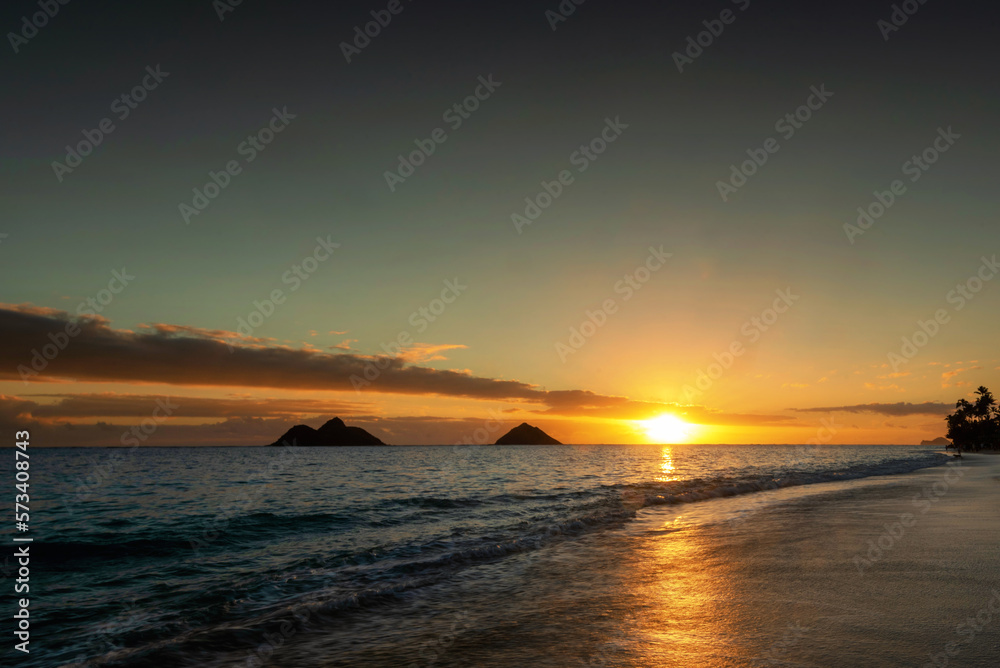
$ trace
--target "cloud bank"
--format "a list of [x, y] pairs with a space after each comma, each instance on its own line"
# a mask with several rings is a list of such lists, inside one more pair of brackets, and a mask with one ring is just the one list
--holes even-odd
[[[278, 345], [270, 340], [243, 338], [233, 332], [163, 324], [140, 326], [137, 331], [112, 328], [105, 318], [73, 318], [66, 312], [29, 305], [0, 305], [0, 328], [5, 334], [5, 345], [0, 348], [0, 379], [24, 381], [25, 388], [52, 381], [151, 383], [193, 386], [353, 392], [356, 402], [259, 401], [255, 403], [212, 399], [187, 399], [195, 416], [224, 418], [243, 417], [288, 417], [293, 415], [371, 413], [363, 398], [370, 393], [439, 396], [521, 404], [524, 410], [544, 417], [583, 417], [640, 420], [671, 411], [699, 424], [757, 426], [795, 423], [793, 417], [777, 415], [724, 414], [701, 407], [635, 400], [583, 390], [546, 391], [526, 382], [480, 377], [464, 371], [442, 370], [414, 364], [414, 360], [434, 359], [443, 351], [460, 346], [425, 346], [398, 357], [378, 357], [349, 353], [336, 353]], [[25, 411], [37, 418], [136, 416], [148, 409], [149, 397], [124, 399], [115, 395], [54, 396], [60, 401], [34, 405]], [[357, 379], [371, 380], [358, 389]]]
[[916, 404], [904, 402], [896, 403], [874, 403], [844, 406], [808, 408], [802, 409], [790, 409], [799, 412], [813, 413], [818, 412], [825, 412], [870, 413], [891, 416], [930, 415], [945, 415], [953, 411], [954, 405], [938, 402], [927, 402]]

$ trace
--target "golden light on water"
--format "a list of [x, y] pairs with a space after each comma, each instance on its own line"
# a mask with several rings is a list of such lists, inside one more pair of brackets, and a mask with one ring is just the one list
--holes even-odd
[[695, 427], [673, 414], [664, 414], [654, 418], [644, 421], [640, 423], [650, 441], [659, 444], [672, 444], [687, 443]]
[[717, 668], [756, 665], [734, 656], [725, 640], [733, 635], [731, 566], [708, 549], [710, 545], [701, 529], [679, 515], [646, 535], [646, 539], [637, 544], [625, 568], [629, 570], [623, 579], [628, 583], [626, 599], [637, 619], [628, 632], [633, 643], [631, 661], [615, 665], [641, 666], [692, 666]]
[[676, 471], [676, 467], [673, 461], [673, 455], [672, 450], [669, 446], [664, 446], [662, 451], [661, 474], [656, 478], [657, 482], [670, 482], [680, 479]]

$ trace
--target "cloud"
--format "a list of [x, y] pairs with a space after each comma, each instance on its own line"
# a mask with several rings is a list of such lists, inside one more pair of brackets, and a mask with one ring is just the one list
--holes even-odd
[[865, 388], [869, 390], [882, 391], [892, 390], [901, 392], [905, 391], [901, 387], [894, 383], [886, 385], [878, 385], [867, 381], [864, 385]]
[[410, 364], [432, 361], [445, 360], [448, 358], [440, 353], [448, 350], [459, 349], [467, 349], [469, 346], [458, 344], [437, 344], [421, 343], [417, 342], [405, 348], [399, 353], [397, 357]]
[[919, 404], [915, 404], [907, 402], [899, 402], [897, 403], [874, 403], [844, 406], [790, 409], [797, 412], [825, 412], [870, 413], [892, 416], [903, 416], [924, 414], [933, 415], [944, 415], [952, 411], [953, 405], [940, 402], [926, 402]]
[[[140, 443], [140, 447], [180, 446], [249, 446], [269, 444], [293, 426], [303, 424], [318, 427], [337, 414], [350, 425], [364, 428], [385, 442], [398, 445], [449, 445], [461, 443], [491, 443], [521, 421], [494, 411], [480, 418], [460, 418], [425, 416], [380, 417], [362, 414], [330, 413], [307, 419], [295, 418], [238, 416], [201, 424], [181, 424], [175, 419], [186, 417], [192, 412], [206, 412], [198, 400], [182, 397], [169, 400], [179, 406], [174, 416], [162, 423]], [[135, 444], [134, 428], [152, 415], [154, 404], [143, 404], [144, 397], [135, 396], [136, 415], [113, 421], [99, 421], [95, 423], [54, 422], [37, 420], [22, 412], [26, 404], [38, 406], [33, 402], [0, 396], [0, 427], [9, 431], [29, 429], [35, 446], [109, 447]], [[558, 420], [543, 421], [532, 422], [558, 438], [566, 423]], [[65, 414], [76, 412], [72, 404], [65, 404], [58, 413]], [[53, 484], [67, 484], [70, 479], [58, 479]], [[147, 397], [153, 400], [163, 397]]]
[[[192, 418], [215, 418], [248, 417], [301, 419], [301, 416], [349, 414], [353, 415], [371, 413], [372, 406], [367, 403], [301, 399], [247, 398], [217, 398], [107, 393], [85, 393], [81, 394], [34, 394], [27, 397], [13, 397], [0, 395], [0, 405], [5, 408], [4, 413], [23, 418], [44, 420], [102, 418], [147, 418], [160, 400], [168, 399], [181, 407], [176, 413], [177, 417]], [[55, 399], [48, 402], [36, 400]]]
[[358, 342], [358, 339], [352, 339], [348, 338], [335, 345], [329, 347], [330, 349], [334, 349], [347, 351], [351, 351], [351, 344]]
[[[172, 418], [158, 426], [155, 432], [141, 442], [141, 446], [157, 447], [162, 446], [196, 446], [265, 445], [272, 442], [291, 427], [304, 421], [275, 418], [239, 417], [206, 424], [179, 424]], [[73, 447], [108, 447], [134, 444], [134, 428], [153, 415], [151, 410], [145, 417], [122, 421], [118, 423], [101, 421], [95, 424], [34, 422], [19, 420], [16, 424], [17, 428], [30, 430], [33, 443], [37, 445]], [[11, 423], [0, 415], [0, 425], [6, 426]], [[377, 437], [383, 438], [383, 434], [373, 431]]]
[[[493, 379], [409, 365], [403, 359], [349, 354], [332, 354], [275, 345], [264, 339], [232, 340], [229, 332], [159, 324], [135, 332], [113, 329], [102, 319], [72, 319], [64, 311], [0, 308], [0, 330], [5, 331], [5, 345], [0, 348], [0, 377], [31, 380], [53, 377], [95, 381], [154, 382], [195, 386], [224, 386], [353, 391], [352, 377], [364, 378], [376, 361], [381, 368], [377, 378], [363, 391], [410, 394], [432, 394], [471, 398], [532, 400], [544, 403], [546, 393], [529, 384], [517, 381]], [[80, 331], [49, 361], [36, 352], [44, 347], [55, 348], [48, 335], [62, 333], [75, 321]], [[38, 372], [31, 368], [33, 359], [38, 366], [46, 365]]]
[[954, 369], [954, 370], [941, 373], [942, 388], [969, 386], [972, 384], [967, 381], [957, 381], [953, 383], [949, 382], [956, 376], [964, 372], [974, 370], [980, 370], [984, 367], [978, 366], [974, 366], [970, 367]]
[[[104, 446], [135, 445], [135, 428], [152, 417], [160, 401], [171, 408], [172, 415], [140, 444], [144, 446], [210, 445], [263, 445], [272, 442], [291, 427], [305, 422], [318, 426], [337, 413], [351, 422], [355, 419], [347, 410], [364, 406], [305, 400], [252, 400], [107, 394], [55, 395], [60, 401], [47, 404], [33, 400], [41, 395], [25, 398], [0, 395], [0, 430], [29, 430], [36, 445], [57, 446]], [[319, 408], [333, 410], [320, 417], [305, 419], [295, 413], [301, 410], [310, 413]], [[193, 417], [212, 417], [214, 421], [198, 424], [183, 424], [176, 421]], [[110, 418], [115, 421], [84, 422], [97, 417]], [[262, 415], [247, 415], [246, 410], [257, 411]]]
[[[777, 415], [729, 414], [693, 406], [640, 401], [581, 390], [546, 391], [526, 382], [479, 377], [465, 371], [441, 370], [409, 364], [406, 359], [326, 352], [271, 344], [265, 339], [233, 339], [230, 332], [177, 325], [156, 324], [133, 331], [112, 329], [107, 320], [99, 318], [73, 319], [66, 312], [25, 305], [0, 309], [0, 331], [5, 331], [5, 345], [0, 347], [0, 379], [38, 381], [53, 380], [158, 383], [175, 385], [334, 391], [350, 391], [359, 397], [366, 393], [444, 396], [525, 404], [525, 410], [542, 416], [623, 419], [646, 419], [669, 411], [680, 414], [690, 421], [710, 425], [773, 425], [794, 421], [793, 417]], [[50, 361], [34, 352], [51, 343], [50, 334], [63, 333], [72, 322], [80, 329]], [[354, 381], [371, 376], [377, 370], [373, 381], [356, 394]], [[456, 346], [420, 348], [420, 355], [434, 355]], [[247, 410], [232, 408], [236, 415], [256, 414], [257, 406], [250, 405]], [[37, 372], [30, 367], [33, 361], [46, 366]]]

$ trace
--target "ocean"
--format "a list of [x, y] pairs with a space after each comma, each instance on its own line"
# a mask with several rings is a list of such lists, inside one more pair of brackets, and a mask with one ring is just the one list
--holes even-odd
[[479, 666], [773, 665], [774, 650], [802, 636], [791, 619], [781, 636], [726, 633], [726, 613], [716, 605], [726, 580], [718, 564], [740, 558], [724, 551], [725, 536], [775, 530], [775, 512], [892, 479], [879, 477], [942, 465], [948, 459], [936, 447], [852, 446], [597, 445], [593, 446], [429, 446], [425, 447], [46, 449], [32, 450], [32, 650], [20, 666]]

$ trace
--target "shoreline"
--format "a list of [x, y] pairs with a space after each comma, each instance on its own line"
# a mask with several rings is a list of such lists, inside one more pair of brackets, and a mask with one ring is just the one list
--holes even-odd
[[744, 522], [684, 525], [685, 508], [671, 518], [659, 518], [660, 532], [653, 532], [653, 517], [647, 517], [637, 529], [645, 529], [647, 555], [654, 555], [648, 569], [671, 568], [668, 562], [655, 563], [655, 556], [684, 533], [692, 541], [710, 547], [701, 565], [727, 587], [715, 590], [716, 602], [736, 623], [735, 634], [757, 638], [736, 664], [703, 659], [703, 665], [878, 666], [996, 666], [1000, 638], [1000, 459], [974, 452], [936, 467], [843, 483], [840, 489], [814, 490], [759, 509]]

